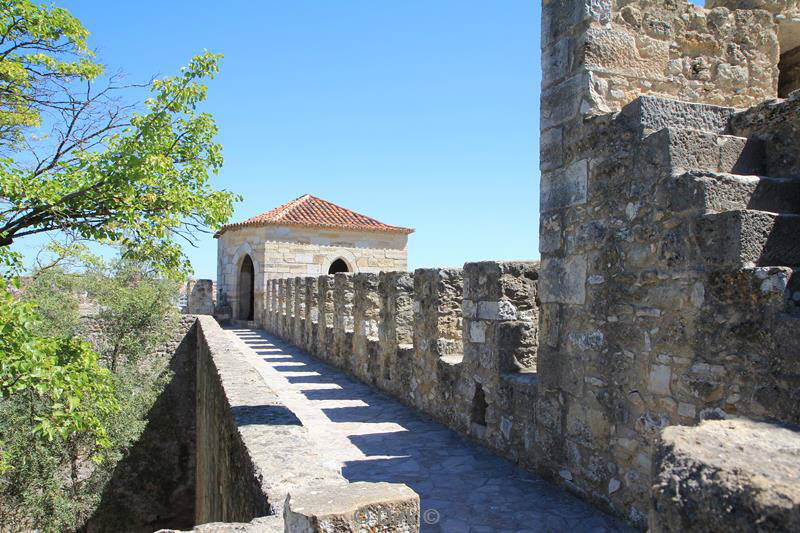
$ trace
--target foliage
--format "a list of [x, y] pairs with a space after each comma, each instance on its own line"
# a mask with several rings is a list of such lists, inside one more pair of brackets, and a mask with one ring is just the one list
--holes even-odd
[[[6, 438], [6, 453], [13, 468], [0, 477], [0, 503], [0, 523], [21, 525], [25, 524], [47, 531], [67, 531], [79, 528], [97, 506], [104, 487], [111, 477], [115, 467], [146, 427], [146, 414], [170, 379], [169, 358], [157, 350], [171, 338], [176, 328], [179, 314], [174, 304], [177, 296], [177, 285], [161, 276], [152, 266], [125, 259], [116, 260], [108, 264], [96, 259], [90, 262], [83, 273], [75, 273], [57, 267], [34, 273], [33, 279], [23, 292], [23, 301], [15, 301], [15, 309], [56, 310], [60, 302], [76, 300], [76, 293], [85, 292], [93, 303], [94, 315], [78, 319], [71, 342], [85, 344], [78, 336], [89, 338], [100, 362], [99, 371], [110, 378], [114, 410], [96, 409], [97, 419], [104, 432], [105, 442], [96, 442], [87, 431], [69, 433], [66, 439], [58, 435], [51, 441], [27, 432], [12, 430], [28, 423], [26, 416], [29, 405], [18, 393], [0, 401], [0, 434]], [[41, 322], [31, 324], [31, 331], [44, 335], [51, 333], [48, 325]]]
[[94, 445], [102, 448], [110, 445], [101, 417], [117, 409], [110, 372], [98, 364], [97, 356], [86, 342], [73, 337], [42, 337], [34, 334], [39, 319], [33, 303], [14, 300], [10, 287], [3, 285], [0, 289], [0, 400], [13, 398], [24, 405], [33, 436], [51, 442], [56, 439], [64, 441], [77, 434], [92, 438]]
[[178, 288], [176, 283], [161, 278], [153, 271], [148, 271], [146, 264], [124, 258], [107, 267], [101, 266], [90, 271], [86, 277], [86, 287], [90, 298], [101, 304], [97, 319], [103, 332], [102, 338], [96, 339], [96, 346], [105, 363], [112, 371], [116, 370], [121, 357], [125, 358], [124, 362], [132, 364], [148, 353], [148, 349], [169, 336], [170, 331], [175, 331], [178, 316], [175, 303]]
[[[222, 166], [221, 146], [213, 140], [218, 128], [209, 114], [196, 111], [208, 94], [202, 79], [214, 79], [221, 57], [207, 52], [192, 59], [179, 75], [151, 82], [152, 94], [141, 113], [120, 105], [112, 95], [123, 88], [113, 83], [96, 93], [74, 87], [77, 81], [90, 82], [103, 72], [86, 48], [86, 30], [62, 8], [36, 6], [25, 0], [0, 3], [0, 95], [5, 88], [7, 96], [0, 104], [0, 148], [25, 146], [27, 157], [0, 159], [0, 248], [23, 236], [54, 231], [66, 231], [85, 239], [122, 244], [130, 257], [149, 261], [176, 278], [191, 270], [176, 237], [193, 244], [195, 232], [218, 229], [231, 215], [234, 195], [211, 188], [210, 177]], [[53, 122], [53, 133], [30, 141], [21, 135], [26, 127], [42, 126], [42, 113], [50, 111], [60, 119]]]
[[42, 125], [42, 113], [49, 111], [61, 111], [66, 104], [58, 98], [59, 89], [70, 82], [93, 80], [103, 72], [103, 67], [95, 62], [87, 46], [88, 31], [66, 10], [50, 6], [37, 5], [28, 0], [13, 0], [0, 3], [0, 33], [3, 47], [0, 53], [0, 146], [17, 146], [24, 140], [23, 129]]

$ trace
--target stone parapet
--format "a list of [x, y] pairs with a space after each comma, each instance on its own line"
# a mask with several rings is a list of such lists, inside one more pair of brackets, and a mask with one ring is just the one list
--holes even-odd
[[305, 329], [303, 333], [304, 347], [309, 350], [313, 350], [316, 345], [316, 340], [319, 311], [319, 299], [318, 278], [314, 277], [305, 277]]
[[378, 323], [380, 316], [380, 307], [378, 291], [379, 279], [378, 274], [372, 273], [354, 274], [354, 291], [353, 314], [354, 330], [352, 350], [351, 372], [363, 381], [372, 382], [378, 366]]
[[304, 277], [293, 278], [294, 290], [294, 321], [292, 335], [292, 339], [294, 344], [306, 349], [305, 338], [305, 323], [306, 315], [305, 310], [306, 294]]
[[[333, 276], [318, 276], [318, 306], [319, 304], [317, 335], [316, 353], [323, 359], [327, 359], [332, 352], [333, 340], [334, 316], [334, 283]], [[272, 333], [278, 333], [276, 330]]]
[[214, 299], [214, 284], [212, 280], [208, 279], [201, 279], [188, 282], [186, 287], [187, 299], [187, 304], [185, 312], [192, 315], [213, 315], [215, 310]]
[[353, 275], [348, 273], [336, 273], [334, 277], [333, 303], [334, 307], [333, 316], [333, 340], [332, 349], [328, 354], [329, 360], [337, 366], [350, 365], [353, 347], [352, 342], [354, 330], [353, 305], [354, 299], [354, 290]]
[[536, 396], [539, 316], [537, 300], [539, 269], [539, 262], [482, 262], [466, 264], [464, 272], [464, 298], [463, 302], [464, 356], [458, 393], [463, 405], [461, 412], [470, 416], [461, 421], [473, 436], [498, 451], [509, 450], [514, 458], [529, 461], [533, 454], [534, 408]]
[[[348, 483], [337, 469], [327, 466], [299, 420], [266, 385], [256, 370], [212, 317], [198, 317], [196, 333], [197, 381], [197, 464], [195, 518], [196, 531], [278, 531], [295, 532], [320, 531], [307, 525], [333, 519], [336, 510], [351, 510], [350, 519], [364, 518], [364, 524], [386, 531], [419, 532], [419, 498], [408, 486], [379, 483]], [[330, 507], [321, 500], [324, 486], [326, 498], [335, 493], [338, 504]], [[360, 531], [354, 522], [353, 527], [342, 531]], [[281, 516], [287, 519], [281, 528]]]
[[413, 404], [422, 410], [433, 414], [438, 418], [450, 421], [452, 427], [456, 422], [454, 415], [454, 393], [460, 364], [463, 358], [462, 323], [461, 303], [463, 298], [463, 272], [459, 269], [417, 269], [414, 274], [413, 332], [414, 362], [411, 368], [411, 378], [409, 390]]
[[413, 352], [413, 333], [414, 317], [413, 313], [414, 291], [414, 281], [413, 274], [404, 272], [380, 272], [379, 277], [379, 319], [378, 323], [379, 345], [379, 355], [378, 364], [373, 377], [373, 382], [380, 388], [389, 392], [398, 397], [403, 396], [408, 397], [408, 393], [405, 389], [411, 381], [411, 367]]
[[[534, 442], [537, 385], [538, 315], [538, 262], [485, 262], [465, 264], [464, 269], [419, 269], [414, 272], [323, 276], [317, 279], [320, 310], [326, 300], [327, 313], [319, 313], [316, 344], [308, 348], [309, 352], [369, 383], [506, 456], [532, 466], [536, 461]], [[270, 330], [290, 341], [292, 337]]]
[[419, 530], [420, 519], [419, 496], [405, 485], [386, 483], [352, 483], [347, 488], [335, 487], [321, 487], [311, 492], [307, 491], [296, 495], [290, 494], [287, 498], [285, 509], [285, 530], [294, 533], [310, 533], [383, 531], [395, 533], [410, 533]]

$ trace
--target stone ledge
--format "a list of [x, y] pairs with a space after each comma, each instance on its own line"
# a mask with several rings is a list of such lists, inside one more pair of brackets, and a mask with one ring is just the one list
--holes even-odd
[[[209, 522], [195, 527], [194, 531], [213, 532], [244, 532], [313, 531], [313, 529], [297, 529], [283, 524], [283, 505], [290, 500], [316, 502], [321, 494], [319, 487], [326, 487], [326, 494], [335, 498], [335, 507], [362, 512], [370, 519], [369, 526], [382, 528], [375, 531], [419, 531], [419, 497], [407, 486], [381, 483], [349, 483], [338, 470], [324, 466], [325, 461], [307, 435], [307, 430], [293, 412], [283, 405], [237, 345], [212, 317], [201, 315], [198, 319], [198, 410], [199, 428], [204, 438], [198, 441], [198, 497], [197, 522]], [[329, 508], [315, 504], [310, 507], [316, 514], [333, 515]]]
[[304, 492], [287, 496], [284, 511], [285, 529], [294, 533], [341, 532], [358, 532], [363, 531], [409, 533], [419, 530], [420, 512], [419, 496], [404, 484], [358, 482], [349, 484], [346, 488], [338, 487], [322, 487]]
[[678, 532], [800, 531], [800, 432], [784, 426], [740, 419], [736, 420], [707, 421], [696, 427], [672, 426], [663, 430], [654, 461], [655, 484], [652, 489], [652, 508], [650, 516], [650, 531], [654, 533]]

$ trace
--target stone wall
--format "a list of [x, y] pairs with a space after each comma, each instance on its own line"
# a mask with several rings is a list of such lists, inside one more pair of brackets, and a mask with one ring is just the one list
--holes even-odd
[[261, 313], [265, 305], [265, 280], [270, 279], [326, 274], [331, 264], [338, 259], [343, 259], [351, 272], [372, 272], [396, 270], [405, 270], [407, 266], [407, 246], [408, 234], [371, 232], [284, 226], [230, 228], [218, 237], [218, 255], [217, 276], [218, 292], [226, 294], [234, 312], [234, 318], [238, 318], [238, 280], [243, 258], [248, 254], [252, 260], [255, 268], [255, 308], [256, 321], [261, 321]]
[[[400, 272], [363, 273], [267, 281], [267, 294], [281, 296], [270, 299], [261, 326], [298, 346], [386, 392], [506, 456], [533, 465], [538, 315], [537, 296], [538, 264], [519, 262], [467, 263], [463, 269], [418, 269], [414, 273]], [[286, 284], [318, 288], [305, 291], [305, 312], [299, 317], [300, 327], [284, 328], [286, 302], [292, 296], [281, 289]]]
[[650, 532], [657, 533], [710, 532], [783, 532], [800, 530], [800, 432], [779, 425], [741, 420], [729, 421], [710, 421], [693, 428], [677, 426], [665, 429], [658, 447], [654, 473], [656, 481], [652, 494], [652, 509], [650, 515]]
[[307, 437], [307, 430], [297, 418], [266, 385], [245, 355], [211, 317], [199, 317], [197, 329], [197, 477], [195, 507], [195, 523], [198, 531], [284, 531], [284, 517], [287, 521], [285, 531], [305, 533], [311, 523], [345, 523], [355, 531], [365, 525], [356, 520], [361, 517], [371, 525], [387, 531], [400, 530], [412, 533], [419, 530], [419, 497], [407, 486], [382, 483], [349, 483], [337, 469], [332, 469]]
[[192, 280], [188, 282], [186, 286], [187, 302], [186, 308], [184, 312], [191, 315], [210, 315], [214, 314], [215, 308], [214, 302], [215, 298], [215, 284], [212, 280], [204, 279], [199, 280]]
[[[797, 422], [799, 342], [788, 333], [798, 324], [788, 291], [800, 262], [797, 252], [796, 149], [800, 142], [795, 100], [760, 103], [777, 95], [779, 46], [773, 14], [759, 10], [700, 9], [680, 0], [602, 1], [570, 0], [544, 3], [540, 229], [541, 268], [538, 298], [541, 302], [533, 458], [539, 470], [642, 527], [646, 524], [655, 443], [661, 430], [669, 425], [694, 425], [705, 419], [736, 416]], [[733, 108], [756, 106], [747, 112]]]
[[706, 7], [711, 8], [722, 7], [732, 9], [757, 9], [766, 11], [772, 16], [777, 27], [777, 33], [780, 50], [780, 59], [778, 65], [779, 73], [778, 97], [788, 97], [791, 92], [800, 88], [800, 1], [796, 0], [706, 0]]

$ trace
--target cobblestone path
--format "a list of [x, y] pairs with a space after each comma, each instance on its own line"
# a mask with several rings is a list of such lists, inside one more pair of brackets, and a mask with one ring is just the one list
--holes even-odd
[[427, 533], [584, 532], [631, 531], [620, 523], [554, 485], [540, 479], [483, 448], [468, 441], [446, 427], [355, 380], [338, 370], [315, 359], [300, 349], [260, 330], [237, 329], [229, 331], [233, 341], [241, 344], [266, 383], [299, 418], [322, 453], [351, 481], [380, 481], [405, 483], [418, 493], [421, 499], [422, 531]]

